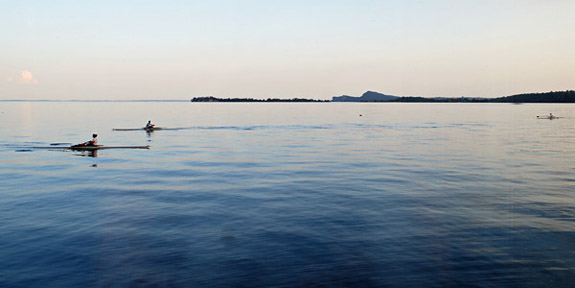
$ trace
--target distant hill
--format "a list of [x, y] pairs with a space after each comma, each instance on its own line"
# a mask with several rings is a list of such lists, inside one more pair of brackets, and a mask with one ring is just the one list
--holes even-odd
[[541, 93], [528, 93], [496, 98], [487, 98], [465, 97], [454, 98], [440, 97], [435, 98], [413, 97], [403, 97], [393, 96], [371, 91], [367, 91], [361, 97], [345, 96], [347, 95], [333, 97], [331, 102], [420, 102], [443, 103], [448, 102], [453, 103], [462, 102], [478, 103], [476, 102], [493, 103], [575, 103], [575, 91], [571, 90], [565, 91], [556, 91]]
[[332, 97], [332, 102], [382, 102], [391, 101], [400, 98], [396, 96], [388, 95], [372, 91], [366, 91], [361, 97], [347, 96], [348, 95], [336, 96]]

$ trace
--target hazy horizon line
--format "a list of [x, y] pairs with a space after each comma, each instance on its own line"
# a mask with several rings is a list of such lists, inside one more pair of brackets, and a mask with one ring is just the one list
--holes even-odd
[[[188, 99], [0, 99], [0, 102], [191, 102], [191, 100], [198, 97], [192, 97]], [[442, 99], [457, 99], [461, 98], [480, 99], [494, 99], [519, 95], [530, 94], [542, 94], [546, 93], [575, 91], [571, 89], [565, 90], [553, 90], [545, 92], [526, 92], [504, 96], [490, 97], [468, 96], [457, 96], [453, 97], [439, 96], [430, 97], [422, 96], [398, 96], [369, 90], [366, 92], [374, 92], [379, 94], [397, 97], [417, 97], [433, 99], [441, 98]], [[287, 100], [296, 99], [317, 100], [323, 102], [329, 102], [333, 101], [333, 97], [338, 97], [345, 96], [358, 98], [362, 96], [343, 95], [338, 96], [334, 96], [330, 99], [300, 98], [302, 97], [284, 98], [274, 98], [270, 97], [266, 98], [249, 98], [244, 97], [234, 98], [221, 98], [213, 96], [198, 96], [201, 97], [213, 97], [219, 99], [250, 99], [259, 100], [274, 99]]]

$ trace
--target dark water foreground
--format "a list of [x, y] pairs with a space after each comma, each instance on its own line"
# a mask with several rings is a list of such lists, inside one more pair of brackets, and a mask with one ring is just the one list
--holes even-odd
[[[575, 141], [574, 134], [575, 106], [529, 105], [451, 105], [263, 104], [199, 104], [99, 103], [88, 107], [81, 103], [52, 103], [48, 110], [36, 103], [12, 103], [4, 121], [16, 127], [5, 131], [0, 146], [0, 287], [572, 287], [575, 283]], [[94, 131], [100, 132], [101, 142], [117, 145], [152, 145], [150, 150], [118, 151], [106, 150], [95, 155], [66, 151], [38, 151], [20, 148], [85, 138]], [[131, 111], [130, 119], [163, 119], [162, 126], [182, 127], [186, 129], [153, 132], [112, 132], [111, 127], [137, 127], [140, 123], [126, 123], [125, 111]], [[77, 111], [78, 115], [87, 110], [96, 115], [107, 113], [108, 118], [98, 122], [66, 124], [64, 114], [50, 111]], [[550, 111], [567, 118], [549, 121], [535, 120], [535, 115]]]

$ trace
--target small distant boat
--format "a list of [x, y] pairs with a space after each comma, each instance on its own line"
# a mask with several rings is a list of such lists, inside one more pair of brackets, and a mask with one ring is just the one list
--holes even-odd
[[80, 145], [65, 146], [61, 146], [39, 147], [32, 147], [30, 148], [39, 149], [57, 149], [80, 151], [93, 151], [107, 149], [150, 149], [150, 145], [142, 146], [115, 146], [93, 145], [84, 145], [78, 144]]
[[106, 149], [149, 149], [150, 147], [149, 145], [143, 146], [114, 146], [94, 145], [74, 145], [69, 147], [70, 150], [85, 151], [90, 151]]
[[150, 132], [151, 131], [165, 130], [168, 128], [156, 127], [149, 128], [145, 127], [141, 127], [143, 128], [114, 128], [111, 130], [116, 131], [146, 131]]
[[537, 119], [545, 119], [549, 120], [558, 119], [562, 117], [552, 116], [537, 116]]

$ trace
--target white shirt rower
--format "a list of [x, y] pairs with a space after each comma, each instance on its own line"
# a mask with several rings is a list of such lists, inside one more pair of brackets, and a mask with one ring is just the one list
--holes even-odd
[[98, 136], [97, 134], [93, 134], [92, 136], [93, 138], [89, 141], [85, 143], [85, 145], [92, 146], [96, 146], [98, 142], [97, 136]]
[[89, 141], [84, 142], [80, 144], [74, 145], [71, 147], [80, 146], [97, 146], [98, 141], [97, 137], [98, 135], [94, 133], [92, 136], [92, 139]]

